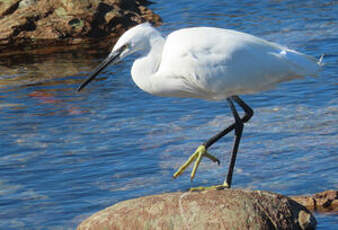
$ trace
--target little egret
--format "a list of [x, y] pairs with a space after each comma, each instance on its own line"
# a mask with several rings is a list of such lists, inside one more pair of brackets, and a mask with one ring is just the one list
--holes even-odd
[[[226, 29], [207, 27], [200, 27], [180, 29], [171, 33], [165, 38], [153, 27], [148, 23], [143, 23], [128, 30], [120, 37], [109, 55], [79, 87], [78, 92], [82, 89], [91, 81], [108, 65], [116, 63], [128, 55], [136, 53], [140, 56], [132, 64], [131, 75], [133, 80], [139, 88], [153, 95], [171, 97], [189, 97], [210, 100], [227, 100], [234, 118], [234, 123], [214, 136], [198, 147], [188, 160], [183, 164], [172, 177], [177, 178], [191, 163], [195, 161], [191, 175], [191, 179], [193, 179], [202, 158], [206, 157], [219, 164], [219, 160], [208, 152], [208, 148], [230, 131], [234, 130], [234, 142], [227, 176], [223, 184], [215, 187], [222, 189], [231, 186], [233, 171], [244, 124], [253, 116], [253, 110], [237, 95], [250, 94], [273, 88], [278, 83], [306, 76], [316, 76], [321, 66], [322, 56], [318, 61], [311, 57], [278, 44], [267, 41], [246, 33]], [[238, 104], [245, 112], [244, 116], [240, 117], [235, 107], [234, 102]]]

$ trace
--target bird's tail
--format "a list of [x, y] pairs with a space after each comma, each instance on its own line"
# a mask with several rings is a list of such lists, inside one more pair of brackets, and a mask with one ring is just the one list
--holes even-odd
[[317, 77], [321, 67], [324, 65], [323, 60], [324, 55], [322, 54], [320, 58], [316, 59], [308, 55], [292, 50], [288, 50], [286, 56], [287, 54], [287, 59], [289, 62], [293, 67], [292, 69], [294, 70], [297, 75], [302, 76], [310, 76]]
[[325, 65], [325, 62], [324, 64], [323, 59], [325, 55], [323, 53], [317, 62], [317, 64], [321, 67]]

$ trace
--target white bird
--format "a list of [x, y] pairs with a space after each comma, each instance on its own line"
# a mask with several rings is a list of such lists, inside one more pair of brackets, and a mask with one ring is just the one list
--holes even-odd
[[[202, 157], [206, 157], [219, 164], [218, 159], [207, 152], [208, 148], [219, 139], [234, 129], [235, 133], [233, 148], [227, 177], [222, 185], [216, 188], [231, 187], [232, 175], [244, 124], [252, 117], [253, 111], [238, 95], [255, 93], [273, 88], [278, 83], [306, 76], [316, 76], [321, 68], [322, 56], [318, 61], [311, 57], [278, 44], [267, 41], [246, 33], [228, 29], [208, 27], [197, 27], [181, 29], [171, 33], [165, 38], [153, 27], [148, 23], [143, 23], [132, 28], [125, 32], [119, 39], [108, 56], [78, 89], [78, 92], [97, 76], [99, 72], [111, 63], [115, 63], [131, 54], [136, 53], [140, 56], [134, 61], [131, 71], [131, 75], [133, 80], [139, 88], [153, 95], [171, 97], [188, 97], [219, 101], [227, 100], [233, 114], [235, 122], [231, 125], [214, 136], [201, 145], [197, 149], [175, 174], [174, 178], [178, 177], [194, 160], [195, 162], [190, 178], [193, 179]], [[237, 103], [244, 111], [245, 115], [241, 118], [238, 113], [233, 102]]]

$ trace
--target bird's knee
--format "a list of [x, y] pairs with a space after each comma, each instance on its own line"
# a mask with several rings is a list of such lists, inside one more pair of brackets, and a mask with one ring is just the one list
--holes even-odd
[[245, 114], [243, 118], [242, 119], [243, 124], [244, 123], [248, 122], [251, 118], [253, 116], [254, 112], [252, 109], [247, 109], [249, 110], [245, 111]]

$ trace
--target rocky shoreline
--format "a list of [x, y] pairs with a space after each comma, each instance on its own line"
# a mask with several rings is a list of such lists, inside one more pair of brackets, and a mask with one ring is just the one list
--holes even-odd
[[145, 0], [88, 0], [84, 1], [78, 0], [69, 1], [63, 0], [8, 0], [0, 2], [0, 56], [9, 55], [15, 53], [36, 52], [36, 50], [41, 50], [46, 52], [51, 51], [57, 47], [64, 49], [72, 49], [80, 47], [89, 47], [93, 45], [109, 49], [112, 47], [114, 41], [125, 31], [129, 28], [144, 21], [148, 21], [155, 25], [161, 25], [161, 18], [146, 7], [151, 3]]
[[[217, 229], [307, 229], [315, 229], [317, 223], [312, 213], [301, 204], [290, 198], [279, 194], [263, 191], [254, 191], [246, 189], [226, 189], [224, 190], [213, 190], [198, 192], [179, 192], [148, 196], [138, 198], [120, 202], [94, 214], [82, 222], [77, 228], [77, 230], [122, 229]], [[323, 201], [318, 201], [318, 204], [324, 202], [325, 197], [331, 197], [333, 193], [336, 195], [337, 191], [327, 191], [330, 195], [321, 195], [316, 197], [319, 199], [323, 198]]]

